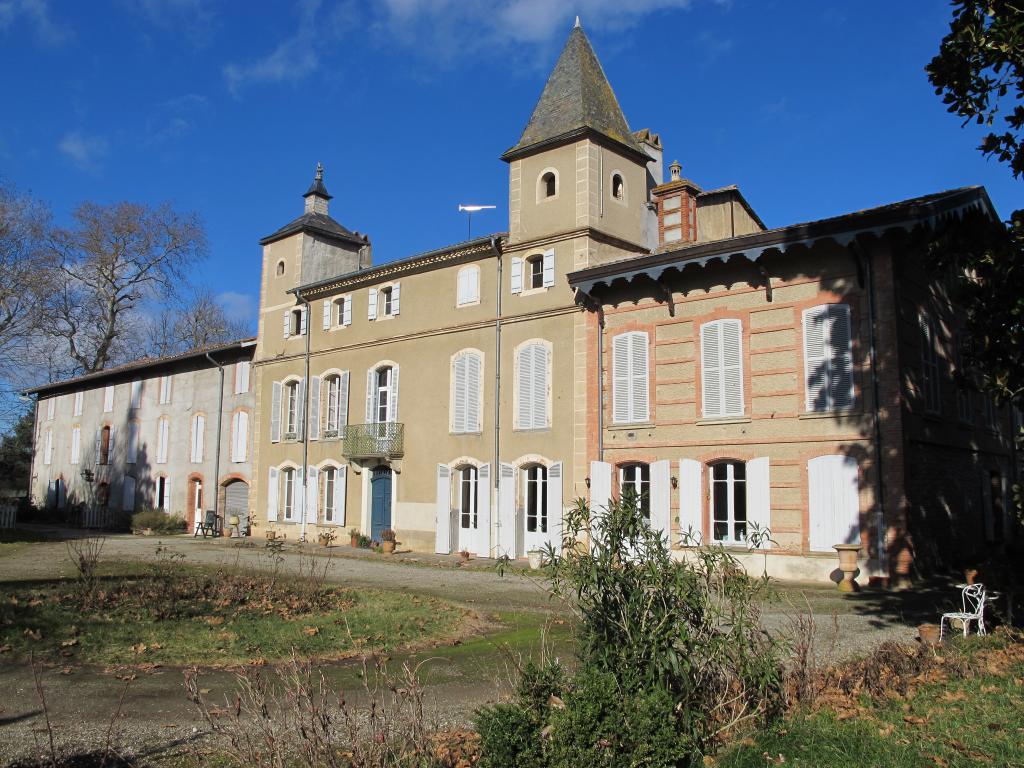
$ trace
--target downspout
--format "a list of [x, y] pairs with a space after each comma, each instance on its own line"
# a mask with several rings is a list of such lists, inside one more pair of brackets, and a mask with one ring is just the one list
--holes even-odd
[[875, 288], [872, 260], [868, 252], [853, 241], [851, 248], [864, 266], [864, 273], [867, 284], [867, 292], [869, 323], [869, 355], [872, 378], [875, 466], [877, 502], [876, 529], [879, 571], [883, 576], [888, 573], [886, 543], [885, 508], [885, 486], [882, 468], [882, 433], [880, 419], [880, 387], [877, 369]]
[[603, 355], [604, 315], [599, 305], [597, 311], [598, 328], [597, 339], [597, 402], [598, 407], [597, 420], [598, 437], [597, 444], [598, 462], [604, 462], [604, 391], [603, 368]]
[[213, 491], [214, 493], [214, 502], [213, 509], [215, 516], [219, 514], [219, 485], [221, 450], [223, 417], [224, 393], [224, 367], [213, 358], [209, 352], [203, 354], [210, 362], [218, 368], [219, 372], [219, 391], [218, 414], [216, 434], [215, 461], [215, 471]]
[[[501, 368], [501, 337], [503, 262], [499, 236], [491, 236], [491, 247], [497, 259], [496, 315], [495, 330], [495, 354], [494, 403], [494, 465], [491, 476], [495, 493], [492, 516], [500, 528], [500, 511], [498, 507], [499, 499], [497, 491], [499, 487], [500, 477], [500, 406], [501, 384], [500, 376]], [[487, 531], [489, 545], [491, 531]]]
[[296, 294], [304, 306], [306, 326], [304, 360], [305, 368], [304, 379], [302, 443], [303, 447], [302, 476], [302, 517], [300, 533], [300, 541], [306, 542], [306, 534], [308, 495], [307, 491], [308, 475], [308, 444], [311, 382], [310, 381], [310, 350], [312, 330], [312, 316], [310, 302], [298, 292]]

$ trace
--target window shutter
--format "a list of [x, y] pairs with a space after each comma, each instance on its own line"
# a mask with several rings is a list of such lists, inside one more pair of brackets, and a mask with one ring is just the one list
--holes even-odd
[[481, 357], [475, 353], [470, 353], [466, 358], [466, 430], [472, 433], [481, 432]]
[[457, 280], [457, 305], [462, 305], [468, 303], [468, 293], [467, 276], [469, 271], [468, 269], [464, 269], [458, 273]]
[[50, 398], [47, 402], [47, 420], [53, 420], [55, 413], [55, 398]]
[[478, 527], [475, 535], [476, 539], [475, 554], [482, 557], [490, 557], [491, 501], [490, 464], [483, 464], [478, 469], [477, 502]]
[[72, 432], [71, 455], [71, 464], [77, 465], [80, 461], [81, 439], [81, 431], [79, 427], [75, 427]]
[[52, 463], [53, 443], [53, 437], [52, 430], [47, 430], [46, 435], [44, 462], [45, 465], [49, 465]]
[[303, 305], [300, 310], [300, 325], [299, 336], [305, 336], [307, 332], [307, 328], [309, 313], [309, 305]]
[[158, 435], [157, 458], [157, 463], [167, 463], [167, 458], [169, 435], [169, 423], [168, 419], [164, 418], [158, 421]]
[[607, 510], [612, 498], [612, 466], [608, 463], [595, 461], [590, 463], [590, 507], [592, 514], [596, 510]]
[[804, 360], [806, 383], [806, 407], [808, 412], [825, 411], [829, 410], [828, 398], [830, 373], [826, 342], [827, 306], [820, 306], [803, 311], [804, 337]]
[[513, 257], [511, 261], [511, 294], [520, 294], [522, 291], [522, 283], [523, 259], [520, 257]]
[[378, 293], [377, 288], [370, 288], [368, 292], [368, 320], [375, 320], [377, 316], [377, 303]]
[[320, 423], [321, 403], [321, 381], [320, 377], [314, 376], [310, 381], [310, 412], [309, 435], [309, 440], [319, 440], [321, 425]]
[[533, 373], [532, 420], [530, 425], [534, 428], [544, 428], [548, 426], [548, 390], [549, 368], [549, 351], [545, 344], [535, 344], [533, 348], [534, 361]]
[[342, 324], [348, 327], [351, 323], [351, 316], [352, 302], [351, 297], [345, 297], [343, 300], [343, 311]]
[[663, 535], [666, 542], [671, 546], [671, 464], [669, 460], [660, 460], [650, 464], [650, 485], [649, 496], [651, 517], [650, 521], [652, 530], [659, 532]]
[[332, 316], [332, 301], [329, 299], [324, 299], [322, 307], [322, 326], [323, 330], [328, 330], [331, 328]]
[[701, 360], [703, 416], [707, 418], [722, 416], [721, 360], [721, 341], [718, 323], [709, 323], [701, 326]]
[[303, 479], [304, 475], [302, 468], [295, 470], [294, 476], [293, 497], [293, 520], [299, 522], [305, 520], [305, 487]]
[[631, 335], [630, 352], [630, 393], [631, 417], [634, 422], [645, 422], [649, 420], [648, 345], [648, 334], [638, 332]]
[[134, 464], [137, 460], [139, 424], [133, 421], [128, 424], [128, 441], [126, 451], [126, 463]]
[[478, 302], [480, 298], [480, 281], [481, 273], [479, 268], [474, 266], [472, 269], [468, 270], [468, 301], [471, 303]]
[[279, 490], [279, 473], [278, 469], [273, 467], [269, 469], [267, 504], [267, 522], [276, 522], [278, 518]]
[[134, 477], [125, 475], [123, 479], [122, 500], [122, 509], [125, 511], [134, 511], [136, 498], [136, 481]]
[[239, 440], [240, 418], [242, 412], [236, 412], [232, 415], [231, 426], [230, 461], [236, 464], [239, 460]]
[[82, 414], [83, 396], [83, 392], [76, 392], [74, 396], [74, 403], [73, 416], [79, 416]]
[[305, 404], [306, 382], [306, 378], [300, 378], [296, 390], [296, 432], [300, 439], [305, 439], [305, 434], [304, 430], [305, 422]]
[[308, 519], [315, 523], [319, 521], [319, 488], [318, 484], [319, 474], [319, 470], [315, 467], [308, 468], [308, 476], [306, 490], [306, 510], [308, 514]]
[[852, 335], [850, 307], [845, 304], [834, 304], [830, 306], [829, 343], [832, 360], [831, 400], [834, 408], [843, 409], [852, 407], [854, 400], [852, 360]]
[[399, 366], [395, 364], [392, 368], [391, 379], [391, 387], [389, 407], [389, 417], [391, 422], [399, 422], [399, 413], [398, 409], [399, 401]]
[[282, 383], [276, 380], [272, 384], [271, 423], [270, 436], [271, 442], [279, 442], [281, 438]]
[[499, 556], [515, 557], [516, 553], [515, 475], [515, 468], [512, 464], [500, 463], [500, 470], [498, 500], [499, 508], [498, 512], [499, 518], [498, 543], [497, 550]]
[[729, 416], [738, 416], [743, 414], [744, 408], [742, 360], [742, 329], [739, 321], [728, 320], [722, 322], [722, 342], [723, 390], [724, 394], [723, 413]]
[[338, 423], [339, 429], [344, 428], [348, 423], [348, 407], [349, 385], [349, 371], [344, 371], [341, 375], [339, 385], [338, 412]]
[[195, 462], [203, 462], [205, 435], [205, 416], [201, 415], [197, 415], [194, 422], [194, 431], [193, 438], [194, 442], [193, 449], [193, 456], [192, 460]]
[[858, 467], [856, 459], [851, 456], [829, 455], [817, 457], [808, 461], [809, 519], [809, 546], [812, 551], [832, 553], [834, 544], [860, 543], [860, 515]]
[[[771, 528], [771, 497], [769, 457], [760, 457], [746, 462], [746, 500], [748, 524], [756, 524], [762, 533]], [[761, 544], [760, 549], [768, 549], [772, 546], [767, 540]], [[749, 543], [751, 530], [749, 526], [747, 535]]]
[[401, 289], [399, 283], [394, 283], [392, 290], [392, 309], [391, 314], [396, 316], [399, 314], [400, 306], [400, 295]]
[[335, 522], [340, 525], [344, 525], [346, 521], [345, 511], [346, 499], [347, 477], [347, 466], [341, 466], [336, 469], [335, 475], [334, 498]]
[[291, 318], [291, 314], [290, 310], [285, 310], [283, 318], [284, 322], [283, 331], [283, 335], [286, 340], [291, 336], [290, 330]]
[[555, 281], [555, 255], [553, 249], [548, 249], [543, 256], [543, 287], [550, 287], [554, 285]]
[[679, 466], [680, 532], [688, 537], [685, 545], [697, 545], [703, 542], [703, 494], [702, 489], [703, 475], [701, 462], [689, 459], [680, 459]]
[[701, 347], [703, 415], [708, 418], [723, 416], [738, 416], [743, 414], [742, 327], [738, 320], [722, 320], [705, 324], [701, 329]]
[[534, 391], [532, 386], [534, 362], [532, 352], [532, 347], [526, 346], [519, 349], [517, 356], [516, 407], [516, 428], [527, 429], [531, 427], [531, 415], [533, 410], [532, 399]]
[[612, 338], [612, 415], [614, 423], [627, 423], [631, 420], [630, 415], [630, 390], [631, 378], [629, 374], [629, 334], [621, 334]]
[[460, 354], [453, 360], [452, 369], [452, 433], [463, 433], [467, 431], [467, 405], [466, 401], [467, 393], [467, 354]]
[[104, 388], [104, 404], [103, 408], [104, 412], [111, 412], [113, 408], [114, 388], [112, 385]]
[[95, 432], [94, 445], [94, 464], [100, 464], [101, 454], [101, 429], [97, 429]]
[[449, 554], [451, 550], [451, 470], [446, 465], [438, 464], [436, 471], [436, 516], [435, 539], [435, 552], [439, 554]]
[[561, 551], [562, 541], [564, 501], [563, 496], [563, 466], [562, 462], [557, 462], [548, 467], [546, 490], [547, 488], [547, 500], [548, 522], [547, 539], [556, 552]]
[[238, 429], [235, 434], [236, 436], [236, 461], [243, 464], [247, 459], [248, 435], [248, 429], [249, 413], [245, 411], [238, 412], [239, 424]]
[[171, 494], [169, 477], [165, 475], [164, 480], [164, 505], [163, 507], [164, 511], [170, 511], [171, 507]]
[[375, 377], [376, 373], [373, 369], [367, 370], [366, 393], [366, 401], [365, 422], [368, 424], [376, 423], [376, 410], [375, 406], [376, 394], [376, 386]]

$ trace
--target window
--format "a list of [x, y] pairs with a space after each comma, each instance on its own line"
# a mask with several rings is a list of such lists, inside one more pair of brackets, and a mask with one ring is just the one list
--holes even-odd
[[105, 413], [113, 412], [114, 394], [114, 385], [109, 385], [104, 388], [103, 411]]
[[645, 519], [650, 520], [651, 515], [650, 498], [650, 465], [637, 463], [625, 465], [620, 468], [619, 476], [620, 498], [624, 500], [628, 498], [633, 498], [641, 514]]
[[808, 412], [825, 412], [849, 408], [853, 405], [852, 344], [850, 309], [847, 304], [827, 304], [804, 310], [803, 317], [806, 407]]
[[199, 463], [203, 461], [204, 454], [205, 432], [205, 415], [201, 414], [197, 414], [192, 417], [191, 430], [190, 462]]
[[123, 478], [122, 491], [122, 509], [125, 511], [134, 512], [136, 503], [136, 478], [127, 475]]
[[141, 406], [143, 386], [143, 382], [140, 380], [131, 381], [130, 394], [130, 409], [139, 409]]
[[84, 393], [80, 391], [74, 394], [73, 415], [77, 417], [82, 415], [83, 405], [83, 397]]
[[292, 381], [285, 384], [284, 393], [284, 430], [286, 439], [297, 439], [300, 428], [301, 395], [300, 382]]
[[44, 465], [49, 465], [52, 463], [53, 443], [53, 437], [52, 430], [47, 429], [45, 438], [44, 461], [43, 460]]
[[392, 298], [394, 289], [390, 288], [385, 288], [380, 291], [380, 297], [381, 313], [386, 316], [392, 315], [393, 311], [393, 302]]
[[47, 420], [54, 420], [56, 398], [50, 398], [47, 402]]
[[529, 342], [520, 347], [516, 355], [516, 408], [515, 429], [543, 429], [549, 426], [548, 408], [550, 365], [550, 353], [547, 344], [540, 342]]
[[383, 423], [395, 421], [392, 406], [392, 395], [394, 384], [394, 368], [390, 366], [384, 366], [373, 372], [373, 390], [372, 423]]
[[465, 306], [479, 303], [479, 291], [480, 271], [478, 266], [474, 265], [470, 265], [461, 269], [458, 273], [457, 278], [457, 306]]
[[941, 396], [939, 376], [939, 363], [936, 338], [934, 325], [925, 313], [921, 311], [919, 318], [921, 353], [921, 395], [923, 399], [925, 411], [929, 413], [939, 413], [941, 409]]
[[625, 201], [625, 185], [623, 177], [618, 173], [613, 173], [611, 181], [611, 195], [613, 199], [620, 201]]
[[161, 476], [157, 478], [156, 489], [156, 507], [166, 512], [170, 509], [170, 502], [169, 481], [166, 476]]
[[70, 463], [76, 465], [80, 463], [81, 441], [81, 428], [77, 426], [72, 429], [71, 442]]
[[478, 488], [478, 469], [473, 466], [464, 466], [456, 471], [458, 500], [457, 507], [457, 512], [460, 528], [467, 530], [476, 530], [478, 526], [478, 506], [477, 502]]
[[246, 461], [247, 457], [248, 435], [248, 427], [249, 415], [247, 411], [237, 411], [233, 414], [232, 421], [231, 432], [232, 436], [231, 451], [231, 461], [235, 463], [241, 463]]
[[276, 268], [276, 276], [280, 277], [284, 275], [285, 269], [285, 264], [283, 260], [282, 260], [277, 263]]
[[249, 383], [250, 375], [250, 361], [241, 361], [235, 364], [234, 389], [234, 394], [243, 394], [248, 393], [250, 385]]
[[335, 495], [337, 475], [337, 468], [329, 466], [322, 470], [324, 489], [323, 505], [324, 513], [324, 521], [328, 523], [335, 523]]
[[163, 417], [158, 420], [157, 450], [156, 463], [161, 464], [166, 463], [168, 456], [169, 434], [169, 426], [170, 422], [167, 417]]
[[524, 480], [523, 492], [525, 525], [527, 533], [547, 533], [548, 520], [547, 499], [547, 468], [536, 464], [526, 467], [523, 474]]
[[324, 299], [323, 320], [323, 327], [325, 331], [333, 327], [346, 327], [351, 324], [352, 310], [351, 296], [343, 296], [333, 300], [329, 299]]
[[299, 307], [285, 312], [284, 317], [284, 337], [288, 338], [296, 336], [304, 336], [307, 328], [307, 313], [305, 307]]
[[138, 448], [139, 424], [136, 420], [128, 423], [128, 440], [126, 450], [126, 463], [136, 463], [137, 460]]
[[333, 374], [327, 377], [324, 382], [325, 388], [325, 401], [324, 438], [338, 437], [341, 429], [347, 422], [348, 376], [346, 372], [344, 375]]
[[160, 376], [159, 384], [158, 399], [159, 404], [169, 404], [171, 401], [171, 375]]
[[745, 542], [747, 531], [746, 488], [746, 465], [741, 462], [727, 461], [713, 464], [709, 467], [711, 478], [712, 533], [714, 541], [730, 543], [740, 543]]
[[104, 465], [110, 464], [112, 444], [111, 435], [112, 430], [110, 426], [104, 426], [100, 431], [98, 458], [98, 463]]
[[541, 255], [536, 255], [527, 259], [528, 269], [528, 282], [529, 288], [534, 289], [542, 288], [544, 284], [543, 279], [543, 259]]
[[203, 518], [203, 484], [201, 479], [193, 479], [190, 484], [190, 496], [193, 512], [193, 519], [200, 522]]
[[742, 356], [742, 327], [739, 320], [719, 320], [701, 326], [701, 352], [703, 417], [708, 418], [742, 416], [744, 409]]
[[649, 344], [648, 334], [644, 332], [631, 332], [614, 336], [612, 343], [612, 400], [613, 422], [618, 423], [628, 423], [645, 422], [649, 420], [648, 348]]
[[451, 431], [456, 434], [469, 433], [479, 433], [481, 429], [481, 405], [482, 359], [480, 354], [474, 351], [462, 351], [453, 358], [451, 366]]
[[546, 199], [555, 197], [557, 193], [557, 177], [555, 172], [550, 170], [544, 172], [540, 177], [538, 184], [538, 200]]
[[513, 257], [511, 261], [511, 293], [516, 294], [524, 293], [524, 279], [526, 292], [554, 286], [554, 250], [550, 249], [544, 253], [532, 255], [524, 260], [522, 257]]
[[400, 309], [400, 285], [397, 283], [380, 289], [370, 288], [368, 296], [368, 319], [373, 320], [383, 317], [398, 316]]
[[294, 518], [295, 504], [295, 470], [291, 468], [287, 468], [281, 471], [283, 482], [283, 490], [282, 499], [284, 520], [289, 521]]

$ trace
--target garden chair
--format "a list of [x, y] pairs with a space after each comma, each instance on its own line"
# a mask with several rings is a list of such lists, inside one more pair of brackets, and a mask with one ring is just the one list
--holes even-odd
[[218, 525], [219, 517], [213, 510], [206, 510], [203, 520], [198, 523], [194, 533], [194, 537], [201, 533], [205, 539], [208, 533], [213, 536], [218, 535]]
[[977, 626], [978, 635], [986, 635], [983, 613], [986, 599], [986, 592], [982, 584], [975, 584], [962, 587], [962, 611], [943, 613], [940, 620], [940, 643], [943, 638], [945, 622], [949, 621], [951, 625], [954, 620], [962, 621], [963, 636], [968, 637], [970, 622], [975, 621]]

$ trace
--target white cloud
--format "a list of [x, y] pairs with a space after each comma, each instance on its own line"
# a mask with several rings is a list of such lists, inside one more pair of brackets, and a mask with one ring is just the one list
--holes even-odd
[[88, 135], [75, 131], [64, 135], [57, 145], [59, 151], [69, 159], [81, 170], [96, 172], [99, 168], [99, 164], [108, 151], [109, 145], [107, 141], [101, 137]]
[[256, 301], [253, 295], [231, 291], [226, 291], [217, 295], [215, 299], [224, 311], [228, 319], [233, 322], [242, 323], [252, 328], [256, 317]]
[[63, 25], [56, 22], [50, 17], [50, 8], [48, 0], [0, 0], [0, 32], [13, 28], [18, 21], [24, 21], [33, 31], [40, 42], [49, 45], [56, 45], [62, 42], [70, 35], [70, 31]]
[[211, 43], [217, 25], [215, 10], [210, 0], [125, 0], [130, 8], [145, 17], [150, 23], [168, 30], [187, 39], [195, 48], [203, 47]]

